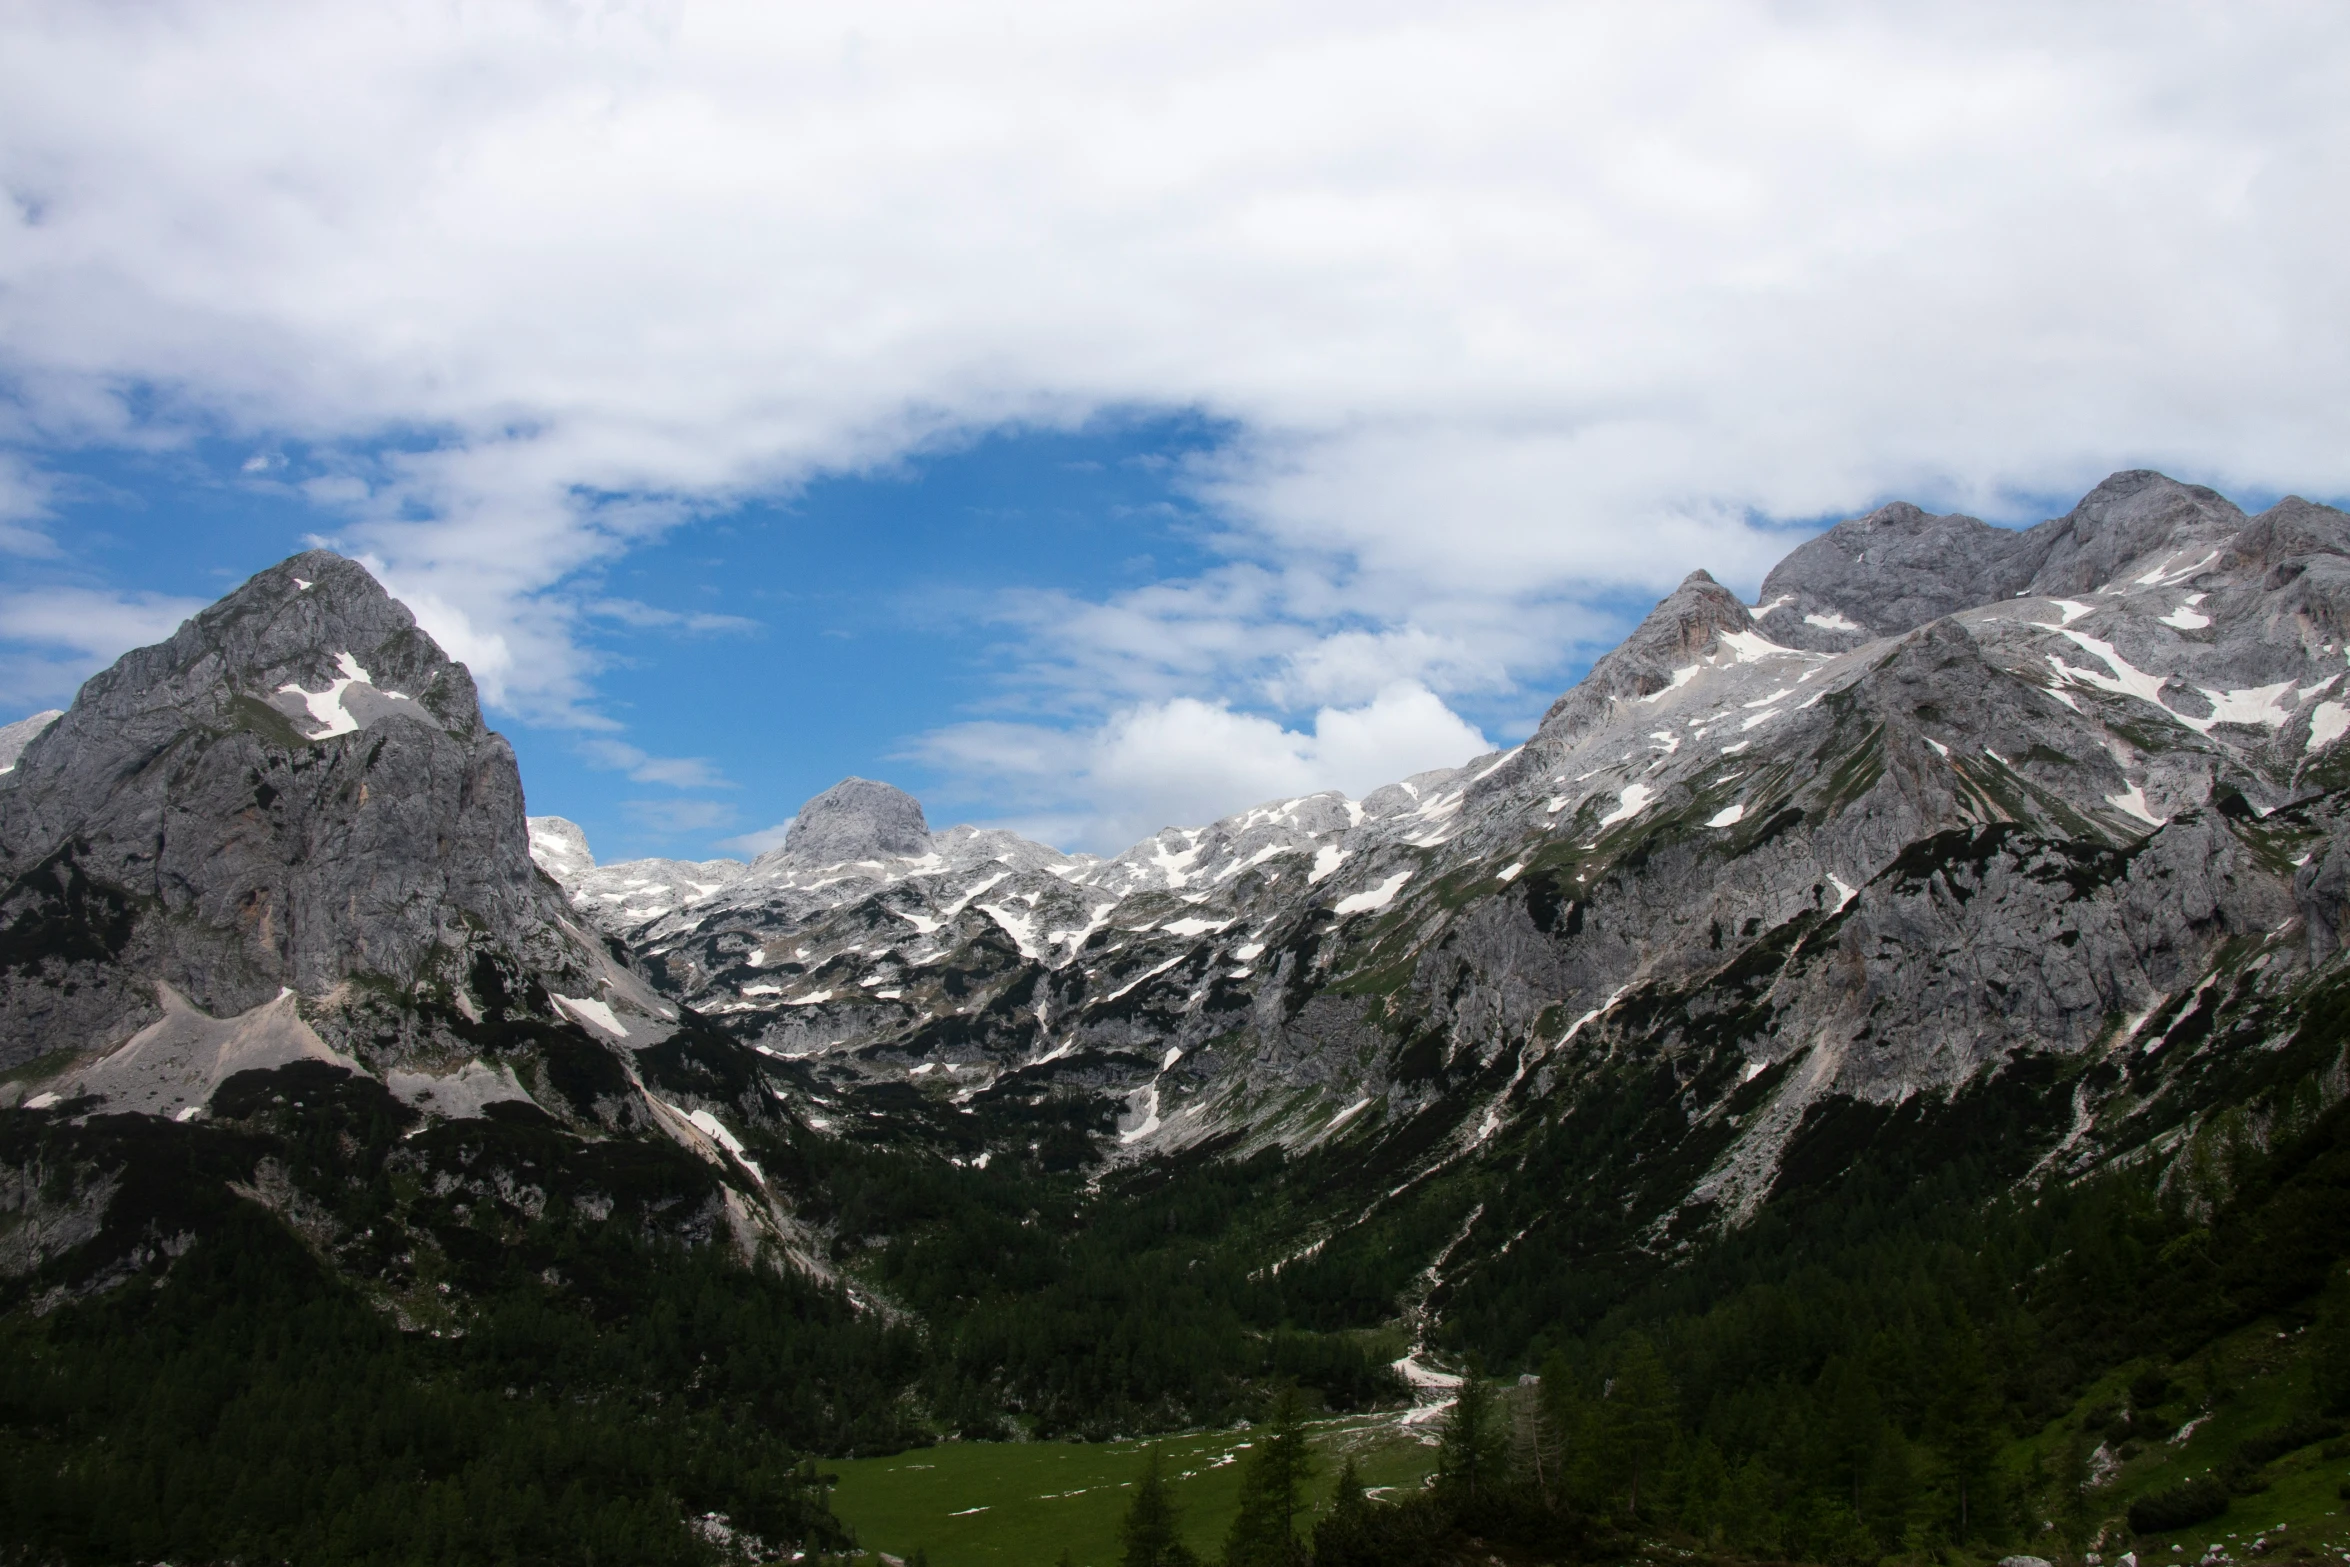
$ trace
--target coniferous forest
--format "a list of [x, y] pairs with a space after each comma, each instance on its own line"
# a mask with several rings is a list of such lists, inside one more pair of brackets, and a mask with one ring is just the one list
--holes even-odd
[[[1834, 1562], [2089, 1551], [2115, 1522], [2090, 1486], [2092, 1453], [2158, 1444], [2264, 1375], [2292, 1392], [2209, 1476], [2134, 1500], [2128, 1526], [2151, 1537], [2259, 1491], [2281, 1458], [2340, 1439], [2350, 1407], [2350, 1106], [2289, 1082], [2254, 1115], [2219, 1117], [2173, 1163], [1998, 1190], [1999, 1168], [1920, 1181], [1893, 1148], [1581, 1313], [1544, 1313], [1548, 1276], [1461, 1297], [1439, 1349], [1472, 1373], [1444, 1424], [1437, 1479], [1424, 1493], [1365, 1496], [1291, 1441], [1300, 1412], [1398, 1404], [1371, 1318], [1349, 1324], [1330, 1307], [1327, 1280], [1249, 1268], [1255, 1224], [1332, 1172], [1278, 1156], [1126, 1171], [1109, 1199], [1041, 1170], [988, 1176], [900, 1150], [776, 1136], [759, 1151], [834, 1204], [839, 1234], [889, 1236], [866, 1266], [922, 1323], [862, 1310], [791, 1270], [482, 1201], [463, 1214], [389, 1174], [349, 1176], [354, 1146], [386, 1161], [408, 1123], [368, 1084], [292, 1068], [242, 1082], [213, 1127], [11, 1125], [16, 1139], [145, 1136], [177, 1150], [137, 1200], [171, 1262], [129, 1286], [51, 1305], [20, 1293], [0, 1332], [0, 1482], [19, 1560], [422, 1561], [717, 1560], [749, 1539], [846, 1552], [855, 1542], [828, 1510], [822, 1460], [943, 1439], [1100, 1438], [1254, 1418], [1273, 1434], [1251, 1458], [1227, 1559], [1405, 1564], [1503, 1549], [1524, 1560], [1610, 1559], [1657, 1538], [1736, 1557]], [[286, 1089], [301, 1096], [303, 1136], [275, 1145], [287, 1186], [342, 1205], [306, 1219], [350, 1235], [422, 1224], [474, 1272], [454, 1282], [479, 1301], [459, 1332], [404, 1325], [255, 1202], [207, 1194], [203, 1167], [286, 1112]], [[1128, 1561], [1175, 1561], [1145, 1504]], [[2271, 1324], [2278, 1349], [2251, 1365], [2237, 1342], [2249, 1324]], [[2127, 1393], [2083, 1411], [2084, 1394], [2121, 1373]]]

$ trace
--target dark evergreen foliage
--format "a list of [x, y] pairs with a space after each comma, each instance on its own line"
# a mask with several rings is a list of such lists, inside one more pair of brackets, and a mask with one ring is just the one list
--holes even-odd
[[1160, 1451], [1155, 1445], [1146, 1449], [1134, 1496], [1121, 1528], [1123, 1567], [1195, 1567], [1196, 1557], [1181, 1537], [1181, 1517], [1166, 1487]]
[[1224, 1547], [1224, 1567], [1297, 1567], [1306, 1560], [1307, 1546], [1297, 1527], [1311, 1506], [1307, 1495], [1313, 1464], [1301, 1421], [1301, 1403], [1293, 1387], [1281, 1390], [1265, 1423], [1256, 1428], [1255, 1440], [1241, 1477], [1241, 1498]]

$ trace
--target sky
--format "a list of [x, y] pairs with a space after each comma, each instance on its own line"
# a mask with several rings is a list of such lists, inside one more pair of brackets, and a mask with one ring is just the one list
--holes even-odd
[[931, 811], [1098, 852], [1286, 794], [1374, 786], [1522, 739], [1555, 695], [1691, 568], [1745, 590], [1810, 532], [1895, 497], [2020, 525], [2054, 514], [2113, 469], [2153, 466], [2239, 499], [2349, 497], [2350, 12], [2323, 4], [1286, 4], [399, 3], [358, 6], [13, 1], [0, 19], [0, 720], [68, 702], [80, 680], [279, 558], [318, 542], [365, 560], [476, 679], [521, 758], [531, 808], [580, 820], [600, 857], [757, 853], [808, 796], [850, 772], [903, 784]]

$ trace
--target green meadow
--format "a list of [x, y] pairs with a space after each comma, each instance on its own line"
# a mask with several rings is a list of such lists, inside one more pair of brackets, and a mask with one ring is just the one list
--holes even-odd
[[[2350, 1491], [2350, 1436], [2340, 1435], [2340, 1420], [2310, 1432], [2311, 1439], [2256, 1466], [2241, 1463], [2245, 1444], [2307, 1418], [2316, 1405], [2304, 1335], [2266, 1318], [2213, 1343], [2203, 1356], [2176, 1368], [2183, 1383], [2171, 1413], [2193, 1419], [2170, 1438], [2122, 1443], [2121, 1462], [2099, 1491], [2096, 1513], [2115, 1541], [2102, 1553], [2109, 1565], [2122, 1549], [2134, 1545], [2142, 1567], [2190, 1566], [2215, 1549], [2240, 1562], [2254, 1554], [2304, 1561], [2314, 1556], [2350, 1560], [2350, 1521], [2343, 1508]], [[2130, 1501], [2211, 1471], [2229, 1475], [2233, 1492], [2226, 1513], [2198, 1525], [2128, 1537], [2120, 1522]], [[2126, 1400], [2134, 1362], [2103, 1378], [2083, 1396], [2074, 1413], [2008, 1454], [2018, 1473], [2057, 1467], [2069, 1433]]]
[[[921, 1548], [935, 1567], [1052, 1567], [1065, 1549], [1078, 1567], [1112, 1567], [1120, 1553], [1118, 1532], [1147, 1443], [1138, 1440], [1103, 1443], [949, 1443], [888, 1457], [826, 1464], [839, 1477], [832, 1503], [866, 1549], [904, 1558]], [[1245, 1428], [1156, 1439], [1192, 1545], [1205, 1558], [1216, 1558], [1238, 1502], [1238, 1474], [1251, 1446], [1251, 1432]], [[1315, 1478], [1316, 1501], [1325, 1506], [1340, 1463], [1351, 1453], [1369, 1487], [1417, 1487], [1435, 1467], [1434, 1426], [1406, 1428], [1391, 1414], [1324, 1419], [1309, 1426], [1319, 1461]]]

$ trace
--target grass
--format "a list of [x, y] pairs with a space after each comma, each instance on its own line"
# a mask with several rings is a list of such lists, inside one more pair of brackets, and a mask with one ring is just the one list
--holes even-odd
[[[2133, 1543], [2143, 1567], [2192, 1566], [2214, 1545], [2243, 1563], [2256, 1536], [2268, 1535], [2267, 1557], [2280, 1560], [2319, 1558], [2350, 1561], [2350, 1518], [2341, 1489], [2350, 1478], [2350, 1440], [2313, 1443], [2277, 1459], [2260, 1470], [2261, 1490], [2233, 1496], [2225, 1514], [2198, 1525], [2130, 1538], [2124, 1518], [2130, 1501], [2221, 1466], [2246, 1438], [2278, 1428], [2311, 1408], [2304, 1339], [2269, 1320], [2231, 1335], [2213, 1347], [2219, 1387], [2196, 1386], [2168, 1409], [2200, 1417], [2185, 1441], [2149, 1441], [2092, 1493], [2094, 1515], [2108, 1525], [2107, 1563]], [[2133, 1365], [2105, 1379], [2081, 1400], [2080, 1409], [2120, 1399]], [[2206, 1368], [2190, 1363], [2172, 1368], [2177, 1381], [2200, 1383]]]
[[[1130, 1440], [1107, 1443], [949, 1443], [889, 1457], [828, 1463], [826, 1470], [839, 1476], [832, 1503], [865, 1548], [904, 1558], [921, 1548], [935, 1567], [1052, 1567], [1065, 1549], [1077, 1567], [1113, 1567], [1121, 1552], [1118, 1533], [1147, 1442]], [[1239, 1472], [1251, 1439], [1246, 1428], [1157, 1439], [1191, 1545], [1206, 1559], [1216, 1559], [1237, 1504]], [[1315, 1501], [1325, 1506], [1340, 1463], [1351, 1452], [1369, 1486], [1417, 1487], [1434, 1468], [1433, 1427], [1403, 1428], [1393, 1414], [1324, 1419], [1309, 1427], [1316, 1455]]]
[[24, 1084], [28, 1089], [59, 1076], [83, 1059], [83, 1051], [69, 1047], [48, 1052], [0, 1071], [0, 1085]]

